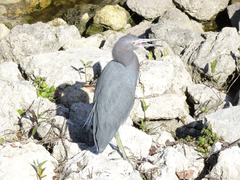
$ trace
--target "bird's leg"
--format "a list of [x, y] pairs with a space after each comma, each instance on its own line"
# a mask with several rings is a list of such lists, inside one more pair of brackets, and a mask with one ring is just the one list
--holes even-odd
[[119, 149], [123, 156], [123, 159], [126, 160], [133, 166], [126, 154], [126, 153], [122, 144], [122, 142], [120, 138], [119, 132], [117, 130], [117, 133], [115, 135], [116, 142]]

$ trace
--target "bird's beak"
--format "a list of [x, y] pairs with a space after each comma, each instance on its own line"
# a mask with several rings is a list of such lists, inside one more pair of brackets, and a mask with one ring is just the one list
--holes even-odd
[[133, 42], [134, 46], [141, 47], [148, 47], [159, 46], [161, 45], [152, 44], [148, 44], [148, 42], [159, 41], [165, 41], [162, 39], [139, 39]]

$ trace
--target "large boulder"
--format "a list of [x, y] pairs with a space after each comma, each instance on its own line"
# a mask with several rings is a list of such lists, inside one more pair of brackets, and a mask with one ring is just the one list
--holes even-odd
[[117, 30], [123, 29], [127, 24], [128, 20], [128, 14], [126, 10], [118, 5], [106, 5], [106, 6], [97, 11], [94, 17], [94, 23], [97, 24], [102, 25], [108, 28], [108, 29]]
[[18, 63], [27, 56], [31, 55], [40, 54], [44, 53], [57, 51], [66, 43], [71, 40], [80, 39], [80, 35], [77, 28], [74, 26], [62, 26], [56, 27], [46, 24], [40, 22], [31, 25], [25, 24], [22, 26], [16, 26], [11, 30], [9, 35], [5, 36], [0, 42], [0, 62], [9, 61], [13, 61]]
[[212, 178], [220, 179], [233, 180], [239, 179], [240, 175], [240, 170], [239, 172], [240, 166], [240, 160], [239, 162], [240, 154], [240, 148], [235, 146], [236, 147], [232, 147], [221, 152], [220, 153], [217, 160], [217, 163], [213, 168], [209, 175]]
[[189, 85], [187, 88], [187, 94], [189, 102], [194, 106], [194, 117], [199, 120], [203, 120], [206, 115], [218, 111], [216, 110], [227, 108], [232, 106], [232, 102], [233, 102], [232, 98], [228, 95], [222, 92], [221, 92], [214, 88], [203, 84], [192, 84], [194, 85]]
[[165, 93], [170, 93], [183, 94], [184, 91], [185, 93], [185, 87], [191, 84], [192, 84], [191, 76], [190, 75], [185, 68], [181, 60], [178, 56], [168, 56], [161, 58], [157, 58], [158, 61], [152, 60], [146, 60], [141, 63], [140, 70], [137, 87], [136, 92], [136, 96], [137, 98], [150, 97], [155, 97], [159, 95], [161, 95]]
[[[60, 51], [49, 53], [35, 55], [29, 56], [21, 60], [20, 64], [28, 79], [33, 81], [36, 77], [40, 77], [45, 80], [46, 83], [50, 86], [54, 85], [56, 89], [56, 87], [60, 87], [64, 88], [67, 85], [72, 85], [78, 82], [83, 82], [89, 81], [93, 78], [94, 74], [98, 74], [103, 67], [111, 60], [111, 53], [103, 50], [101, 50], [95, 47], [85, 47], [77, 49], [69, 49], [65, 51]], [[80, 60], [84, 61], [86, 63], [89, 61], [93, 61], [93, 68], [87, 68], [85, 70], [84, 66]], [[100, 67], [98, 62], [102, 62], [101, 67]]]
[[[47, 180], [52, 180], [54, 175], [55, 175], [54, 170], [58, 163], [42, 145], [38, 145], [36, 144], [31, 142], [26, 144], [21, 144], [20, 142], [17, 142], [13, 143], [7, 143], [3, 145], [0, 145], [0, 169], [1, 167], [0, 175], [1, 179], [9, 180], [12, 179], [36, 180], [38, 180], [39, 179], [37, 171], [35, 164], [42, 163], [46, 161], [41, 167], [46, 169], [45, 170], [42, 175], [47, 175], [47, 176], [43, 178]], [[14, 173], [12, 172], [13, 170], [14, 168]]]
[[237, 3], [232, 4], [227, 7], [228, 16], [231, 22], [232, 26], [237, 28], [239, 32], [239, 25], [240, 9], [239, 11], [240, 7], [240, 2], [239, 2]]
[[177, 25], [182, 28], [187, 29], [193, 30], [194, 31], [200, 34], [201, 33], [203, 32], [202, 26], [201, 24], [196, 22], [197, 21], [192, 20], [185, 14], [178, 9], [177, 8], [174, 8], [167, 10], [159, 17], [158, 22], [159, 23], [173, 24]]
[[209, 20], [215, 16], [216, 14], [225, 9], [228, 5], [229, 0], [220, 0], [222, 1], [216, 0], [193, 0], [195, 1], [189, 0], [173, 0], [173, 1], [180, 9], [188, 14], [193, 17], [199, 20], [205, 21]]
[[179, 55], [180, 56], [185, 50], [187, 48], [193, 44], [198, 44], [205, 40], [196, 32], [192, 31], [192, 30], [180, 27], [178, 25], [172, 24], [158, 23], [152, 25], [151, 30], [149, 37], [151, 38], [162, 39], [170, 46], [175, 55]]
[[126, 2], [128, 7], [133, 11], [147, 19], [151, 19], [155, 18], [159, 16], [165, 11], [169, 9], [174, 8], [174, 4], [173, 4], [172, 0], [150, 0], [152, 1], [144, 0], [127, 0]]
[[209, 124], [212, 128], [212, 130], [213, 132], [218, 134], [219, 138], [221, 136], [225, 141], [231, 143], [239, 139], [240, 135], [239, 129], [240, 127], [240, 121], [239, 117], [240, 113], [240, 106], [234, 106], [236, 107], [232, 107], [216, 111], [216, 112], [206, 116], [205, 118], [205, 122]]
[[[192, 70], [193, 68], [195, 73], [193, 76], [200, 81], [199, 79], [201, 76], [205, 76], [212, 80], [216, 82], [216, 85], [220, 87], [229, 84], [227, 80], [231, 74], [232, 75], [236, 68], [236, 58], [239, 54], [240, 38], [237, 32], [236, 28], [227, 27], [222, 29], [219, 33], [214, 33], [206, 34], [206, 40], [197, 46], [194, 52], [191, 47], [185, 51], [182, 60], [192, 66]], [[211, 65], [216, 59], [216, 66], [213, 73]], [[190, 56], [187, 54], [191, 51]], [[185, 55], [186, 52], [186, 57]]]
[[36, 90], [33, 85], [29, 82], [24, 80], [23, 79], [18, 69], [17, 64], [16, 64], [12, 62], [7, 62], [0, 64], [0, 90], [1, 92], [0, 97], [1, 101], [0, 106], [0, 120], [1, 118], [0, 125], [0, 129], [1, 137], [3, 137], [9, 139], [14, 138], [20, 127], [19, 124], [19, 120], [20, 116], [18, 112], [18, 110], [24, 111], [27, 110], [32, 103], [37, 97]]

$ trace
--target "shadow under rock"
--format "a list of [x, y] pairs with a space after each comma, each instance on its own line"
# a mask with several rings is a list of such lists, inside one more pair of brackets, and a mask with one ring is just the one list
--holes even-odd
[[81, 149], [85, 149], [88, 147], [86, 146], [82, 146], [81, 143], [84, 143], [89, 146], [93, 146], [94, 144], [92, 132], [92, 119], [88, 118], [92, 108], [92, 104], [89, 104], [89, 94], [80, 88], [84, 87], [85, 83], [80, 83], [78, 82], [73, 85], [69, 86], [67, 86], [62, 89], [58, 89], [57, 96], [58, 96], [57, 113], [58, 116], [62, 116], [66, 118], [66, 126], [68, 134], [66, 135], [71, 138], [70, 139], [71, 141], [79, 144], [79, 148]]
[[179, 138], [185, 138], [189, 135], [193, 137], [198, 137], [202, 135], [201, 131], [204, 127], [204, 125], [202, 121], [195, 121], [193, 122], [188, 124], [180, 127], [176, 129], [176, 136]]

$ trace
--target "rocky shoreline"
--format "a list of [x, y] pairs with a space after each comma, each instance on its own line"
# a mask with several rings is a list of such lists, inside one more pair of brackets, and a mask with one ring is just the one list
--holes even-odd
[[[24, 24], [8, 29], [5, 24], [0, 24], [0, 87], [1, 91], [0, 116], [0, 180], [21, 179], [29, 180], [40, 179], [137, 179], [175, 180], [182, 179], [214, 179], [235, 180], [240, 178], [240, 151], [239, 147], [240, 129], [239, 71], [239, 50], [240, 44], [238, 12], [240, 8], [240, 3], [233, 3], [229, 6], [229, 0], [219, 1], [191, 1], [187, 0], [159, 1], [133, 1], [129, 0], [125, 3], [130, 10], [143, 17], [144, 21], [132, 27], [126, 19], [129, 15], [125, 9], [119, 5], [108, 5], [99, 10], [93, 22], [104, 27], [104, 32], [98, 33], [85, 38], [82, 34], [86, 29], [82, 30], [79, 26], [70, 25], [62, 19], [56, 19], [47, 23]], [[91, 129], [86, 129], [85, 123], [91, 108], [94, 92], [94, 84], [106, 64], [112, 60], [111, 50], [117, 39], [129, 33], [146, 38], [164, 39], [156, 43], [159, 47], [145, 49], [141, 48], [135, 51], [140, 61], [140, 72], [137, 85], [134, 107], [126, 123], [120, 127], [119, 132], [128, 156], [132, 158], [133, 168], [128, 162], [123, 160], [117, 150], [114, 138], [102, 154], [97, 155], [93, 153], [94, 149]], [[219, 32], [203, 31], [201, 22], [216, 17], [218, 13], [226, 8], [233, 27], [224, 27]], [[102, 19], [101, 10], [107, 13], [112, 12], [107, 18]], [[144, 113], [143, 109], [143, 99], [148, 107]], [[122, 24], [115, 17], [120, 17]], [[43, 173], [40, 167], [45, 168]], [[146, 6], [141, 5], [146, 2]], [[91, 66], [87, 67], [88, 62]]]

